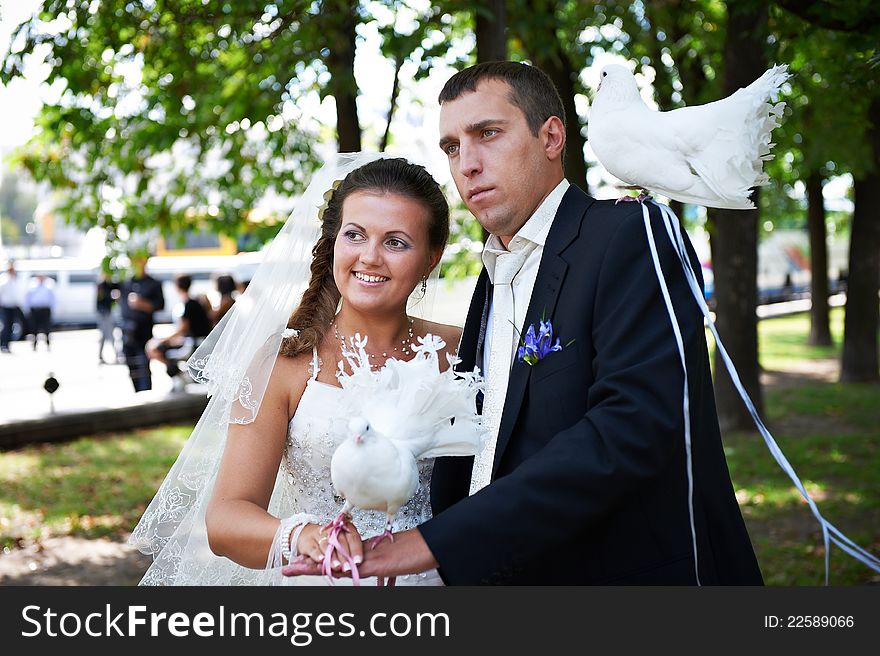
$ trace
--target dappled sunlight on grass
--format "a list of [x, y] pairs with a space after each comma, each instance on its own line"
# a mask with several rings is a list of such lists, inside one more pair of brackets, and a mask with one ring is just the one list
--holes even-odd
[[[782, 384], [765, 387], [765, 418], [774, 437], [824, 517], [863, 548], [880, 555], [880, 386], [828, 382], [829, 365], [839, 359], [845, 313], [839, 308], [831, 311], [832, 347], [808, 346], [809, 313], [759, 321], [760, 357], [763, 369], [791, 373]], [[824, 548], [820, 526], [798, 490], [771, 455], [760, 434], [731, 433], [724, 435], [725, 450], [737, 496], [767, 584], [779, 585], [819, 585], [824, 583]], [[831, 552], [831, 584], [880, 583], [879, 575], [833, 546]]]
[[121, 534], [131, 530], [176, 458], [192, 426], [177, 426], [83, 439], [60, 445], [43, 445], [0, 454], [0, 518], [0, 545], [9, 546], [53, 535], [72, 535], [91, 537]]
[[[741, 506], [753, 506], [758, 512], [750, 513], [752, 517], [785, 509], [793, 505], [807, 505], [798, 489], [792, 485], [788, 486], [782, 485], [759, 485], [752, 487], [743, 487], [737, 490], [736, 497]], [[828, 494], [822, 485], [809, 481], [803, 481], [804, 487], [811, 498], [817, 502], [823, 502], [828, 498]]]
[[[803, 366], [805, 362], [828, 359], [835, 359], [839, 358], [843, 335], [844, 309], [839, 307], [830, 311], [830, 324], [833, 346], [814, 346], [807, 343], [810, 330], [810, 316], [808, 312], [774, 318], [763, 319], [758, 322], [759, 359], [762, 369], [769, 371], [787, 371], [793, 366]], [[711, 333], [707, 328], [706, 335], [710, 356], [710, 363], [714, 366], [714, 354], [715, 344]], [[725, 335], [721, 335], [722, 339], [726, 343]]]
[[762, 368], [769, 370], [785, 370], [794, 362], [838, 357], [842, 342], [844, 313], [843, 308], [833, 308], [830, 314], [830, 323], [833, 346], [824, 347], [808, 345], [807, 340], [810, 329], [810, 314], [804, 313], [759, 321], [759, 358]]
[[[880, 426], [867, 406], [867, 392], [863, 387], [810, 382], [793, 388], [771, 389], [767, 395], [768, 411], [782, 430], [774, 432], [774, 437], [824, 517], [861, 546], [876, 554], [880, 553]], [[818, 585], [824, 582], [824, 549], [820, 527], [800, 493], [773, 458], [759, 434], [734, 434], [725, 435], [725, 451], [739, 502], [767, 583], [785, 585]], [[832, 546], [831, 583], [836, 585], [880, 582], [880, 576]], [[835, 424], [848, 430], [840, 433], [828, 432]], [[863, 429], [850, 432], [855, 426]]]

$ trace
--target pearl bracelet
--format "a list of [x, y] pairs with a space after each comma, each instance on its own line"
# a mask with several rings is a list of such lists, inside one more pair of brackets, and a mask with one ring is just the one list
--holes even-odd
[[297, 541], [302, 531], [308, 523], [319, 524], [320, 520], [314, 515], [306, 513], [299, 513], [283, 519], [278, 532], [280, 543], [280, 551], [283, 562], [290, 563], [290, 559], [298, 555]]

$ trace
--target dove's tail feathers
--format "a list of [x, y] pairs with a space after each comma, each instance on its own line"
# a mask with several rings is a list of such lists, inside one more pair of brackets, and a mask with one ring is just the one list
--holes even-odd
[[788, 64], [775, 65], [769, 69], [759, 78], [749, 85], [746, 89], [760, 96], [764, 99], [772, 99], [775, 103], [780, 87], [792, 76], [788, 71]]
[[756, 207], [747, 196], [735, 199], [726, 199], [708, 194], [700, 195], [684, 192], [666, 190], [658, 186], [652, 186], [651, 191], [666, 197], [683, 203], [721, 209], [729, 209], [744, 210], [753, 209]]
[[[746, 88], [740, 90], [725, 102], [729, 108], [741, 108], [736, 112], [740, 117], [732, 124], [720, 125], [715, 139], [688, 162], [711, 193], [702, 195], [697, 186], [687, 191], [702, 205], [725, 209], [753, 209], [754, 205], [749, 197], [753, 188], [769, 184], [769, 176], [763, 171], [763, 163], [773, 158], [771, 151], [774, 145], [771, 136], [773, 130], [780, 125], [780, 120], [784, 112], [785, 102], [775, 102], [781, 86], [790, 76], [785, 65], [779, 65], [771, 68]], [[683, 200], [679, 193], [675, 200]]]
[[453, 424], [447, 424], [435, 432], [434, 439], [427, 449], [415, 455], [416, 459], [452, 456], [470, 456], [475, 455], [481, 450], [483, 441], [483, 432], [478, 422], [468, 422], [460, 418]]

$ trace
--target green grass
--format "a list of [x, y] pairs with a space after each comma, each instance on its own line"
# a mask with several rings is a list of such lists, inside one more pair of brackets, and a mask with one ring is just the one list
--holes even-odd
[[[875, 554], [880, 554], [880, 428], [877, 421], [877, 410], [868, 407], [869, 397], [877, 405], [880, 390], [851, 385], [819, 383], [807, 383], [801, 386], [768, 390], [766, 400], [771, 432], [825, 518], [858, 544]], [[821, 585], [824, 580], [824, 549], [819, 525], [794, 485], [771, 456], [759, 434], [733, 434], [725, 435], [725, 448], [733, 482], [766, 582], [775, 585]], [[837, 585], [880, 582], [880, 576], [832, 545], [831, 556], [831, 583]]]
[[[840, 307], [831, 309], [829, 322], [833, 346], [813, 346], [806, 343], [810, 325], [809, 313], [804, 313], [765, 319], [758, 322], [759, 357], [762, 368], [771, 371], [787, 369], [794, 362], [833, 358], [839, 358], [843, 335], [844, 311]], [[714, 372], [714, 338], [707, 327], [706, 334], [710, 359]]]
[[70, 443], [40, 445], [0, 454], [0, 547], [10, 547], [53, 535], [73, 535], [91, 538], [103, 536], [121, 536], [132, 529], [172, 464], [193, 426], [175, 426], [81, 439]]
[[812, 346], [807, 344], [810, 324], [809, 313], [804, 313], [762, 320], [758, 325], [760, 363], [763, 368], [769, 370], [783, 370], [795, 361], [835, 358], [839, 356], [843, 335], [844, 312], [842, 308], [833, 308], [830, 314], [830, 327], [833, 346]]
[[[785, 384], [765, 387], [765, 422], [824, 517], [855, 542], [875, 554], [880, 552], [880, 386], [830, 383], [796, 373], [811, 373], [810, 363], [839, 359], [843, 328], [844, 311], [838, 307], [831, 312], [832, 347], [820, 347], [807, 345], [810, 321], [807, 313], [765, 320], [758, 323], [761, 367], [767, 372], [791, 372]], [[824, 549], [821, 531], [806, 502], [771, 455], [759, 433], [724, 435], [726, 452], [733, 482], [766, 582], [773, 585], [821, 585], [824, 581]], [[880, 576], [832, 545], [831, 552], [831, 583], [839, 585], [880, 582]]]

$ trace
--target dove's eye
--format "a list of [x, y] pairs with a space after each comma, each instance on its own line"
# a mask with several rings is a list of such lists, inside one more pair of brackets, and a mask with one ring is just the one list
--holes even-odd
[[602, 77], [607, 77], [607, 72], [602, 72]]

